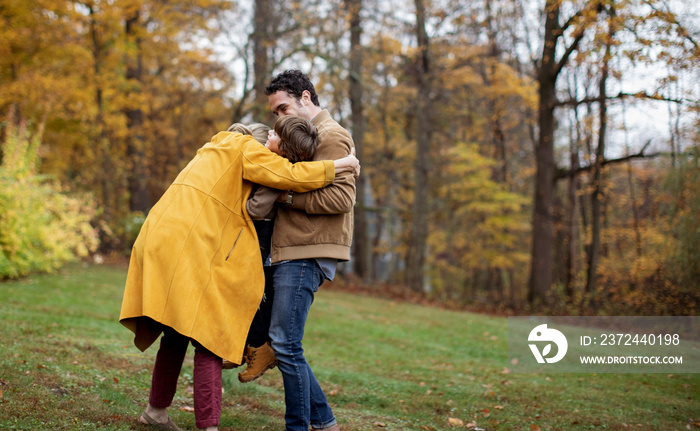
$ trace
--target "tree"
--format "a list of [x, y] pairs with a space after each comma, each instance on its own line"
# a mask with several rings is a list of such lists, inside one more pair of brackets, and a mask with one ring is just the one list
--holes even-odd
[[423, 0], [415, 0], [416, 20], [417, 51], [413, 71], [416, 84], [416, 99], [414, 103], [416, 114], [416, 153], [414, 165], [414, 198], [412, 210], [412, 219], [407, 268], [407, 284], [413, 291], [422, 291], [424, 283], [424, 269], [426, 248], [428, 232], [429, 197], [429, 175], [431, 168], [432, 153], [431, 149], [432, 125], [432, 98], [430, 41], [426, 29], [426, 10]]
[[[528, 298], [530, 302], [541, 301], [547, 303], [552, 302], [553, 274], [553, 246], [554, 240], [552, 211], [556, 165], [554, 149], [555, 115], [557, 82], [561, 72], [578, 46], [591, 22], [596, 17], [600, 4], [598, 0], [587, 1], [584, 7], [570, 17], [564, 24], [559, 23], [563, 4], [556, 0], [547, 0], [544, 9], [545, 17], [544, 40], [541, 57], [536, 63], [539, 91], [538, 124], [539, 134], [535, 151], [536, 157], [536, 171], [534, 195], [531, 264], [529, 281]], [[557, 56], [557, 49], [566, 41], [565, 34], [571, 29], [570, 42], [561, 56]]]
[[604, 38], [604, 51], [598, 89], [599, 125], [598, 140], [593, 168], [592, 185], [593, 191], [591, 197], [591, 240], [588, 250], [587, 281], [585, 291], [589, 295], [594, 291], [596, 283], [596, 273], [600, 256], [600, 241], [602, 217], [601, 210], [603, 203], [603, 186], [602, 171], [605, 158], [606, 139], [608, 126], [607, 97], [607, 85], [610, 72], [610, 64], [612, 51], [613, 39], [616, 32], [616, 24], [614, 20], [614, 6], [611, 6], [610, 19], [607, 24], [608, 31]]
[[125, 109], [126, 121], [128, 132], [126, 153], [130, 166], [128, 177], [129, 203], [129, 210], [134, 211], [147, 212], [152, 204], [148, 191], [146, 163], [147, 152], [145, 147], [146, 143], [144, 136], [144, 116], [142, 108], [144, 104], [143, 93], [143, 63], [142, 42], [141, 5], [138, 1], [126, 7], [125, 27], [126, 49], [124, 58], [126, 75], [126, 95], [127, 105]]
[[[363, 161], [364, 155], [364, 134], [365, 126], [363, 96], [363, 70], [362, 66], [363, 54], [361, 41], [362, 31], [362, 0], [345, 0], [345, 6], [347, 10], [350, 27], [349, 97], [351, 106], [352, 118], [352, 133], [358, 158]], [[369, 240], [368, 221], [365, 206], [367, 201], [365, 190], [368, 183], [366, 175], [361, 175], [356, 181], [356, 197], [357, 203], [354, 214], [355, 229], [353, 242], [355, 251], [354, 270], [362, 278], [365, 283], [369, 283], [372, 279], [372, 252]]]

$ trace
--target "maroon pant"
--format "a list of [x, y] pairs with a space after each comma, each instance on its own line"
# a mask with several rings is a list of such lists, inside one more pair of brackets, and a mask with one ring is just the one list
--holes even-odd
[[195, 341], [178, 333], [169, 327], [164, 327], [159, 350], [156, 357], [149, 400], [150, 405], [157, 408], [165, 408], [170, 406], [175, 395], [178, 379], [190, 340], [195, 348], [193, 379], [194, 393], [194, 409], [197, 428], [204, 428], [212, 426], [218, 426], [221, 413], [222, 387], [222, 359], [215, 355]]

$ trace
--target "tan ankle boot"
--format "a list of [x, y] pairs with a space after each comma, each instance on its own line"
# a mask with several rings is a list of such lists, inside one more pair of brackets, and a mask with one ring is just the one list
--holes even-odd
[[278, 362], [275, 357], [274, 352], [269, 343], [266, 343], [257, 349], [247, 345], [246, 351], [245, 360], [248, 365], [246, 369], [238, 375], [239, 381], [243, 383], [250, 382], [262, 376], [266, 371], [275, 367]]

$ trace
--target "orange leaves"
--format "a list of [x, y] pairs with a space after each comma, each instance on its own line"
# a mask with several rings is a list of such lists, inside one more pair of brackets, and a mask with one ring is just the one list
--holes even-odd
[[448, 425], [452, 427], [463, 427], [464, 425], [464, 421], [458, 418], [449, 417], [451, 418], [448, 418]]
[[[479, 420], [490, 418], [494, 415], [495, 412], [505, 409], [500, 405], [495, 405], [491, 408], [485, 407], [480, 410], [473, 413], [468, 419], [464, 419], [456, 417], [448, 417], [447, 422], [448, 426], [454, 428], [463, 428], [472, 429], [475, 431], [485, 430], [483, 424], [480, 428], [478, 424]], [[486, 387], [491, 385], [482, 385]], [[497, 419], [495, 423], [499, 423]]]

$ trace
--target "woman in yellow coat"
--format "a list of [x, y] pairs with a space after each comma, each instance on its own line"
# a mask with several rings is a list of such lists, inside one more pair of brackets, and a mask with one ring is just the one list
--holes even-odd
[[[133, 247], [119, 321], [135, 333], [134, 343], [143, 352], [163, 333], [154, 371], [149, 405], [139, 420], [162, 429], [178, 430], [164, 411], [171, 403], [188, 343], [192, 341], [195, 348], [195, 416], [197, 428], [217, 430], [221, 407], [221, 358], [237, 363], [241, 361], [249, 326], [260, 303], [264, 288], [264, 276], [255, 228], [246, 210], [246, 203], [254, 183], [276, 188], [304, 192], [324, 187], [333, 181], [337, 172], [354, 170], [358, 164], [353, 155], [335, 161], [306, 162], [293, 164], [261, 145], [267, 135], [268, 126], [235, 124], [226, 132], [219, 133], [198, 151], [195, 157], [180, 173], [149, 213]], [[262, 138], [259, 143], [252, 137], [253, 133]]]

